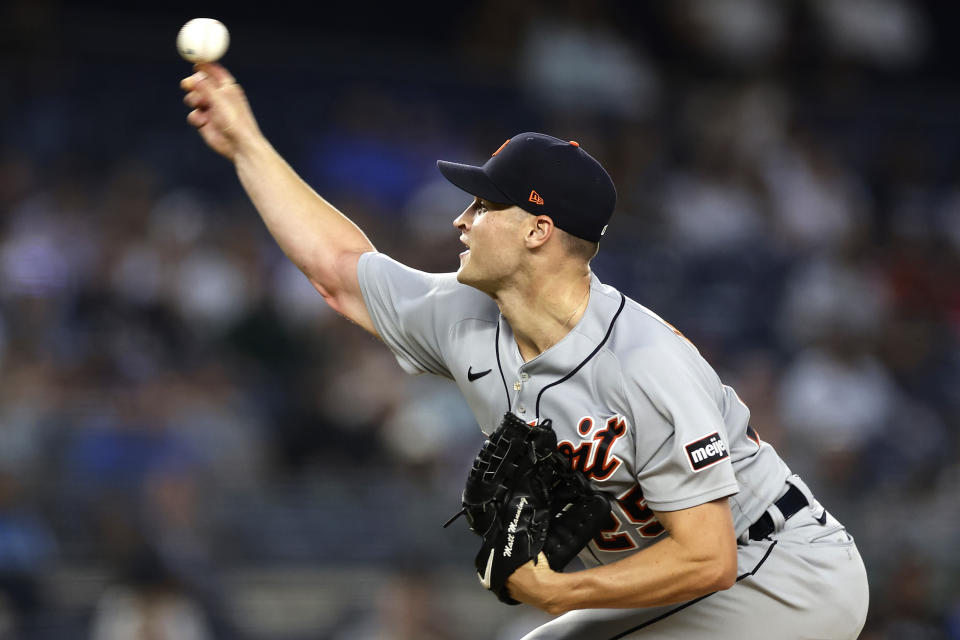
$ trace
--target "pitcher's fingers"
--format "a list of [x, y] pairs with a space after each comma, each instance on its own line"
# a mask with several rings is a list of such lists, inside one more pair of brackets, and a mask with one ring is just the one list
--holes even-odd
[[199, 82], [207, 77], [207, 74], [201, 71], [198, 71], [193, 74], [181, 80], [180, 87], [186, 91], [190, 91], [194, 89]]
[[191, 91], [183, 96], [183, 101], [186, 106], [193, 108], [205, 108], [209, 107], [209, 101], [207, 98], [197, 91]]
[[196, 128], [199, 128], [207, 124], [209, 120], [209, 115], [200, 109], [195, 109], [189, 113], [187, 117], [187, 122]]
[[200, 63], [194, 66], [201, 73], [206, 73], [215, 80], [218, 86], [224, 86], [237, 83], [235, 79], [229, 71], [219, 63], [212, 62], [208, 63]]

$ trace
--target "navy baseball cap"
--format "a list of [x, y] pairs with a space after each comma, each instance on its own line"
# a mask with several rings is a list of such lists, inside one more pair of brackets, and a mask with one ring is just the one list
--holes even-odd
[[519, 134], [508, 140], [480, 167], [440, 160], [437, 165], [444, 177], [459, 188], [474, 196], [498, 203], [513, 204], [535, 215], [544, 214], [550, 216], [558, 228], [588, 241], [597, 242], [604, 233], [616, 203], [616, 191], [612, 180], [604, 168], [575, 141], [565, 141], [540, 133], [529, 132]]

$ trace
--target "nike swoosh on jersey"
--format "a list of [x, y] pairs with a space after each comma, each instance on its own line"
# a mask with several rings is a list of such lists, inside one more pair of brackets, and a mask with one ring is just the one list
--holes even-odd
[[469, 381], [472, 382], [490, 373], [493, 369], [488, 369], [484, 371], [476, 372], [477, 373], [472, 372], [472, 365], [468, 370], [467, 376]]
[[478, 575], [479, 580], [485, 589], [490, 590], [491, 586], [491, 576], [495, 550], [491, 549], [489, 554], [487, 563], [485, 568], [485, 572], [483, 576]]

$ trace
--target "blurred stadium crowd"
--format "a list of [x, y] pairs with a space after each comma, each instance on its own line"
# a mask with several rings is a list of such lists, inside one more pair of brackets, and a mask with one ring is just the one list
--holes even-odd
[[[621, 198], [594, 271], [683, 330], [752, 408], [753, 424], [856, 536], [871, 577], [872, 604], [864, 639], [959, 639], [960, 626], [960, 105], [949, 4], [886, 0], [677, 0], [670, 2], [520, 2], [490, 0], [425, 15], [336, 9], [281, 20], [221, 11], [235, 42], [225, 61], [244, 86], [266, 134], [312, 186], [357, 221], [380, 250], [422, 269], [453, 270], [459, 249], [451, 221], [468, 201], [435, 171], [436, 158], [478, 162], [518, 131], [538, 130], [578, 141], [611, 170]], [[173, 36], [195, 9], [135, 13], [105, 4], [20, 1], [4, 4], [0, 21], [0, 580], [0, 638], [139, 638], [153, 624], [162, 638], [512, 638], [538, 617], [496, 604], [472, 579], [473, 537], [438, 526], [457, 508], [460, 486], [481, 435], [452, 384], [405, 376], [384, 347], [332, 313], [270, 240], [227, 163], [208, 151], [185, 123], [177, 83], [190, 69], [175, 59]]]

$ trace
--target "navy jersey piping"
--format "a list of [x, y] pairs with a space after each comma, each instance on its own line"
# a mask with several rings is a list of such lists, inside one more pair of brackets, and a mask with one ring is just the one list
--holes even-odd
[[[637, 625], [609, 638], [608, 640], [618, 640], [628, 635], [662, 620], [699, 602], [713, 595], [718, 592], [711, 592], [693, 600], [687, 602], [671, 610], [641, 624]], [[738, 576], [735, 582], [738, 582], [750, 576], [755, 575], [760, 568], [767, 560], [778, 541], [774, 540], [770, 545], [764, 555], [753, 569]]]
[[591, 353], [576, 367], [563, 377], [554, 382], [543, 387], [537, 396], [536, 407], [536, 418], [539, 423], [541, 398], [546, 390], [567, 380], [577, 373], [585, 364], [598, 354], [609, 339], [614, 326], [624, 307], [626, 298], [623, 293], [620, 293], [621, 298], [619, 307], [611, 320], [606, 333], [604, 337]]
[[507, 406], [507, 412], [510, 411], [511, 402], [508, 388], [501, 363], [499, 348], [500, 322], [498, 319], [495, 335], [495, 346], [496, 360], [506, 396]]

